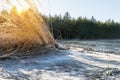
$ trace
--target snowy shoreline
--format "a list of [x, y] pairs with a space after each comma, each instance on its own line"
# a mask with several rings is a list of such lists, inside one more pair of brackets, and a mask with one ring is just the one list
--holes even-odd
[[[103, 52], [99, 52], [91, 50], [87, 50], [83, 48], [80, 47], [83, 46], [79, 44], [78, 45], [79, 41], [73, 45], [73, 44], [71, 41], [70, 43], [64, 42], [60, 42], [65, 46], [69, 46], [69, 49], [71, 50], [63, 50], [56, 52], [50, 52], [50, 54], [36, 56], [28, 58], [22, 59], [17, 59], [0, 61], [0, 80], [39, 80], [114, 80], [119, 80], [120, 78], [120, 55], [116, 54], [107, 53], [107, 54]], [[92, 45], [87, 43], [84, 45], [88, 44], [88, 46]], [[105, 43], [100, 42], [103, 44]], [[82, 43], [84, 43], [83, 41]]]

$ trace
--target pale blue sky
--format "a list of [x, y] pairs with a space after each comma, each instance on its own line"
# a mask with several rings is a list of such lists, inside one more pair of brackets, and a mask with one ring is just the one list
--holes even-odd
[[[69, 12], [72, 17], [76, 18], [80, 16], [85, 17], [85, 16], [89, 18], [91, 18], [91, 16], [93, 16], [98, 20], [104, 21], [110, 19], [112, 19], [118, 22], [120, 22], [120, 0], [41, 0], [41, 10], [43, 13], [48, 15], [50, 12], [52, 15], [56, 14], [60, 15], [59, 14], [63, 15], [65, 12]], [[50, 2], [50, 6], [49, 8], [49, 4]]]

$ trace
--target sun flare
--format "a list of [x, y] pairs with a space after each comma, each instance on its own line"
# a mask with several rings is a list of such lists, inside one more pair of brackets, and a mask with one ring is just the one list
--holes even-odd
[[[12, 4], [10, 5], [11, 9], [14, 7], [17, 9], [15, 11], [19, 14], [23, 13], [25, 11], [30, 8], [31, 5], [28, 4], [27, 1], [29, 2], [29, 0], [25, 1], [27, 0], [10, 0], [9, 4]], [[30, 0], [30, 1], [31, 1], [32, 0]]]
[[20, 15], [23, 11], [23, 9], [19, 7], [18, 9], [17, 7], [17, 11]]

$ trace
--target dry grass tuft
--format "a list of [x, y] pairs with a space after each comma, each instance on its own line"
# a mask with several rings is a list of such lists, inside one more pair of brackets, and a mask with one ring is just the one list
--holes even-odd
[[13, 56], [12, 52], [16, 53], [13, 55], [21, 55], [25, 54], [26, 56], [27, 52], [29, 54], [36, 54], [33, 52], [38, 52], [36, 51], [41, 50], [47, 46], [47, 47], [49, 46], [53, 46], [55, 45], [55, 41], [51, 34], [52, 33], [50, 33], [48, 28], [43, 20], [42, 16], [37, 12], [36, 12], [32, 9], [30, 8], [26, 10], [19, 14], [18, 15], [17, 10], [15, 6], [14, 9], [13, 7], [9, 13], [6, 11], [5, 10], [1, 11], [0, 20], [0, 55], [9, 54], [11, 53]]

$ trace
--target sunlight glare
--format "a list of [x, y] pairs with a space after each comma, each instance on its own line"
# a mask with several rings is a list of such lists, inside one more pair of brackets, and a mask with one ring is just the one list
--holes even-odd
[[20, 7], [17, 7], [17, 11], [18, 13], [22, 13], [23, 11], [24, 10]]
[[12, 5], [16, 7], [17, 8], [17, 12], [20, 14], [24, 11], [28, 9], [29, 7], [30, 6], [26, 3], [25, 2], [24, 0], [11, 0]]

